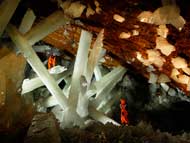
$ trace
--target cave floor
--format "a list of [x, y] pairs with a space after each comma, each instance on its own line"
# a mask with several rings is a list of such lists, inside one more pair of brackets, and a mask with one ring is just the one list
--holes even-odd
[[144, 122], [141, 122], [136, 125], [131, 125], [127, 126], [127, 125], [116, 126], [110, 123], [104, 125], [101, 123], [94, 121], [90, 122], [88, 126], [82, 129], [78, 127], [61, 129], [59, 128], [59, 124], [52, 113], [39, 113], [34, 116], [29, 128], [27, 127], [19, 129], [10, 132], [0, 132], [1, 143], [23, 143], [21, 142], [28, 143], [85, 143], [190, 143], [190, 133], [185, 133], [178, 135], [173, 135], [167, 132], [162, 132], [159, 130], [155, 130], [151, 125]]

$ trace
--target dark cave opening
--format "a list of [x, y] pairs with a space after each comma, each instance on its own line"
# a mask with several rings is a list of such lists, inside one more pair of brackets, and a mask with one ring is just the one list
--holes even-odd
[[189, 113], [190, 103], [185, 101], [181, 101], [179, 102], [174, 103], [168, 108], [164, 108], [160, 110], [157, 110], [149, 112], [148, 115], [150, 121], [153, 126], [155, 126], [155, 128], [162, 130], [160, 131], [165, 131], [170, 132], [174, 134], [182, 134], [185, 132], [190, 132], [189, 125], [188, 126], [190, 118]]

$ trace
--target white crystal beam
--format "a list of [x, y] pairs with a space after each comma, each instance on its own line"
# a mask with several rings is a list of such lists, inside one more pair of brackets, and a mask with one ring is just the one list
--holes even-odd
[[[32, 91], [42, 86], [44, 86], [44, 84], [39, 77], [34, 77], [36, 78], [29, 79], [25, 79], [22, 84], [22, 90], [21, 94], [23, 95], [24, 94]], [[55, 79], [58, 84], [64, 79], [66, 79], [69, 74], [70, 71], [63, 71], [65, 72], [54, 74], [56, 73], [50, 73], [53, 78]], [[51, 69], [52, 70], [52, 69], [58, 67], [58, 66], [54, 67]], [[48, 71], [50, 72], [52, 71], [50, 71]]]
[[109, 95], [110, 91], [114, 88], [117, 83], [121, 80], [123, 76], [126, 71], [127, 70], [123, 67], [118, 67], [116, 68], [106, 75], [99, 81], [96, 82], [95, 85], [97, 89], [97, 94], [94, 101], [93, 102], [96, 107], [101, 104], [101, 101], [105, 100], [105, 98]]
[[1, 2], [0, 9], [0, 38], [2, 34], [7, 25], [15, 11], [20, 1], [21, 0], [4, 0]]
[[63, 108], [67, 108], [68, 106], [67, 99], [58, 86], [56, 82], [53, 78], [49, 73], [33, 49], [32, 46], [30, 46], [28, 42], [18, 31], [14, 26], [10, 25], [8, 25], [6, 30], [12, 40], [19, 49], [26, 59], [30, 65], [40, 78], [50, 92], [55, 98], [56, 99], [58, 104]]
[[19, 31], [23, 34], [24, 34], [30, 30], [36, 18], [36, 17], [32, 9], [28, 9], [25, 14], [23, 18], [19, 27]]
[[94, 42], [93, 47], [91, 51], [89, 56], [88, 61], [86, 72], [86, 78], [88, 83], [92, 82], [91, 81], [92, 76], [95, 68], [100, 58], [100, 56], [103, 45], [104, 30], [101, 30], [97, 37], [96, 41]]
[[78, 98], [80, 91], [80, 79], [83, 74], [84, 74], [84, 70], [86, 67], [87, 62], [88, 58], [88, 51], [91, 44], [92, 36], [92, 34], [84, 30], [82, 30], [79, 42], [79, 47], [77, 53], [77, 55], [75, 61], [74, 69], [71, 82], [71, 87], [69, 95], [69, 103], [72, 103], [73, 107], [75, 107], [76, 108], [78, 100]]
[[25, 34], [27, 41], [28, 39], [29, 44], [32, 45], [40, 40], [42, 40], [44, 37], [53, 32], [58, 28], [61, 26], [62, 26], [69, 22], [71, 20], [67, 17], [66, 17], [62, 11], [57, 11], [55, 12], [42, 21], [32, 28], [31, 29], [30, 31], [26, 33], [26, 36]]
[[92, 106], [90, 106], [89, 109], [89, 115], [95, 120], [100, 122], [104, 124], [109, 123], [113, 123], [115, 125], [119, 126], [121, 125], [112, 119], [108, 117], [102, 113], [98, 111]]

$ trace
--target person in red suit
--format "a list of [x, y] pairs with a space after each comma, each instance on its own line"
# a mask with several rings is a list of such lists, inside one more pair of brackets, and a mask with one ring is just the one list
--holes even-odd
[[56, 57], [52, 55], [48, 58], [48, 69], [52, 68], [53, 67], [56, 65]]
[[123, 124], [127, 124], [127, 126], [129, 122], [128, 119], [128, 111], [124, 108], [126, 108], [126, 103], [125, 99], [120, 99], [120, 103], [121, 113], [121, 123]]

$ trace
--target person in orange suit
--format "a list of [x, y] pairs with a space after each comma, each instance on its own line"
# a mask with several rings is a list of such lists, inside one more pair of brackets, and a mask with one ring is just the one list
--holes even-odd
[[52, 55], [48, 58], [48, 69], [49, 69], [55, 66], [56, 62], [56, 57]]
[[121, 115], [121, 123], [123, 124], [127, 124], [127, 126], [129, 122], [128, 119], [128, 111], [124, 108], [126, 108], [126, 103], [125, 99], [120, 99], [120, 103]]

